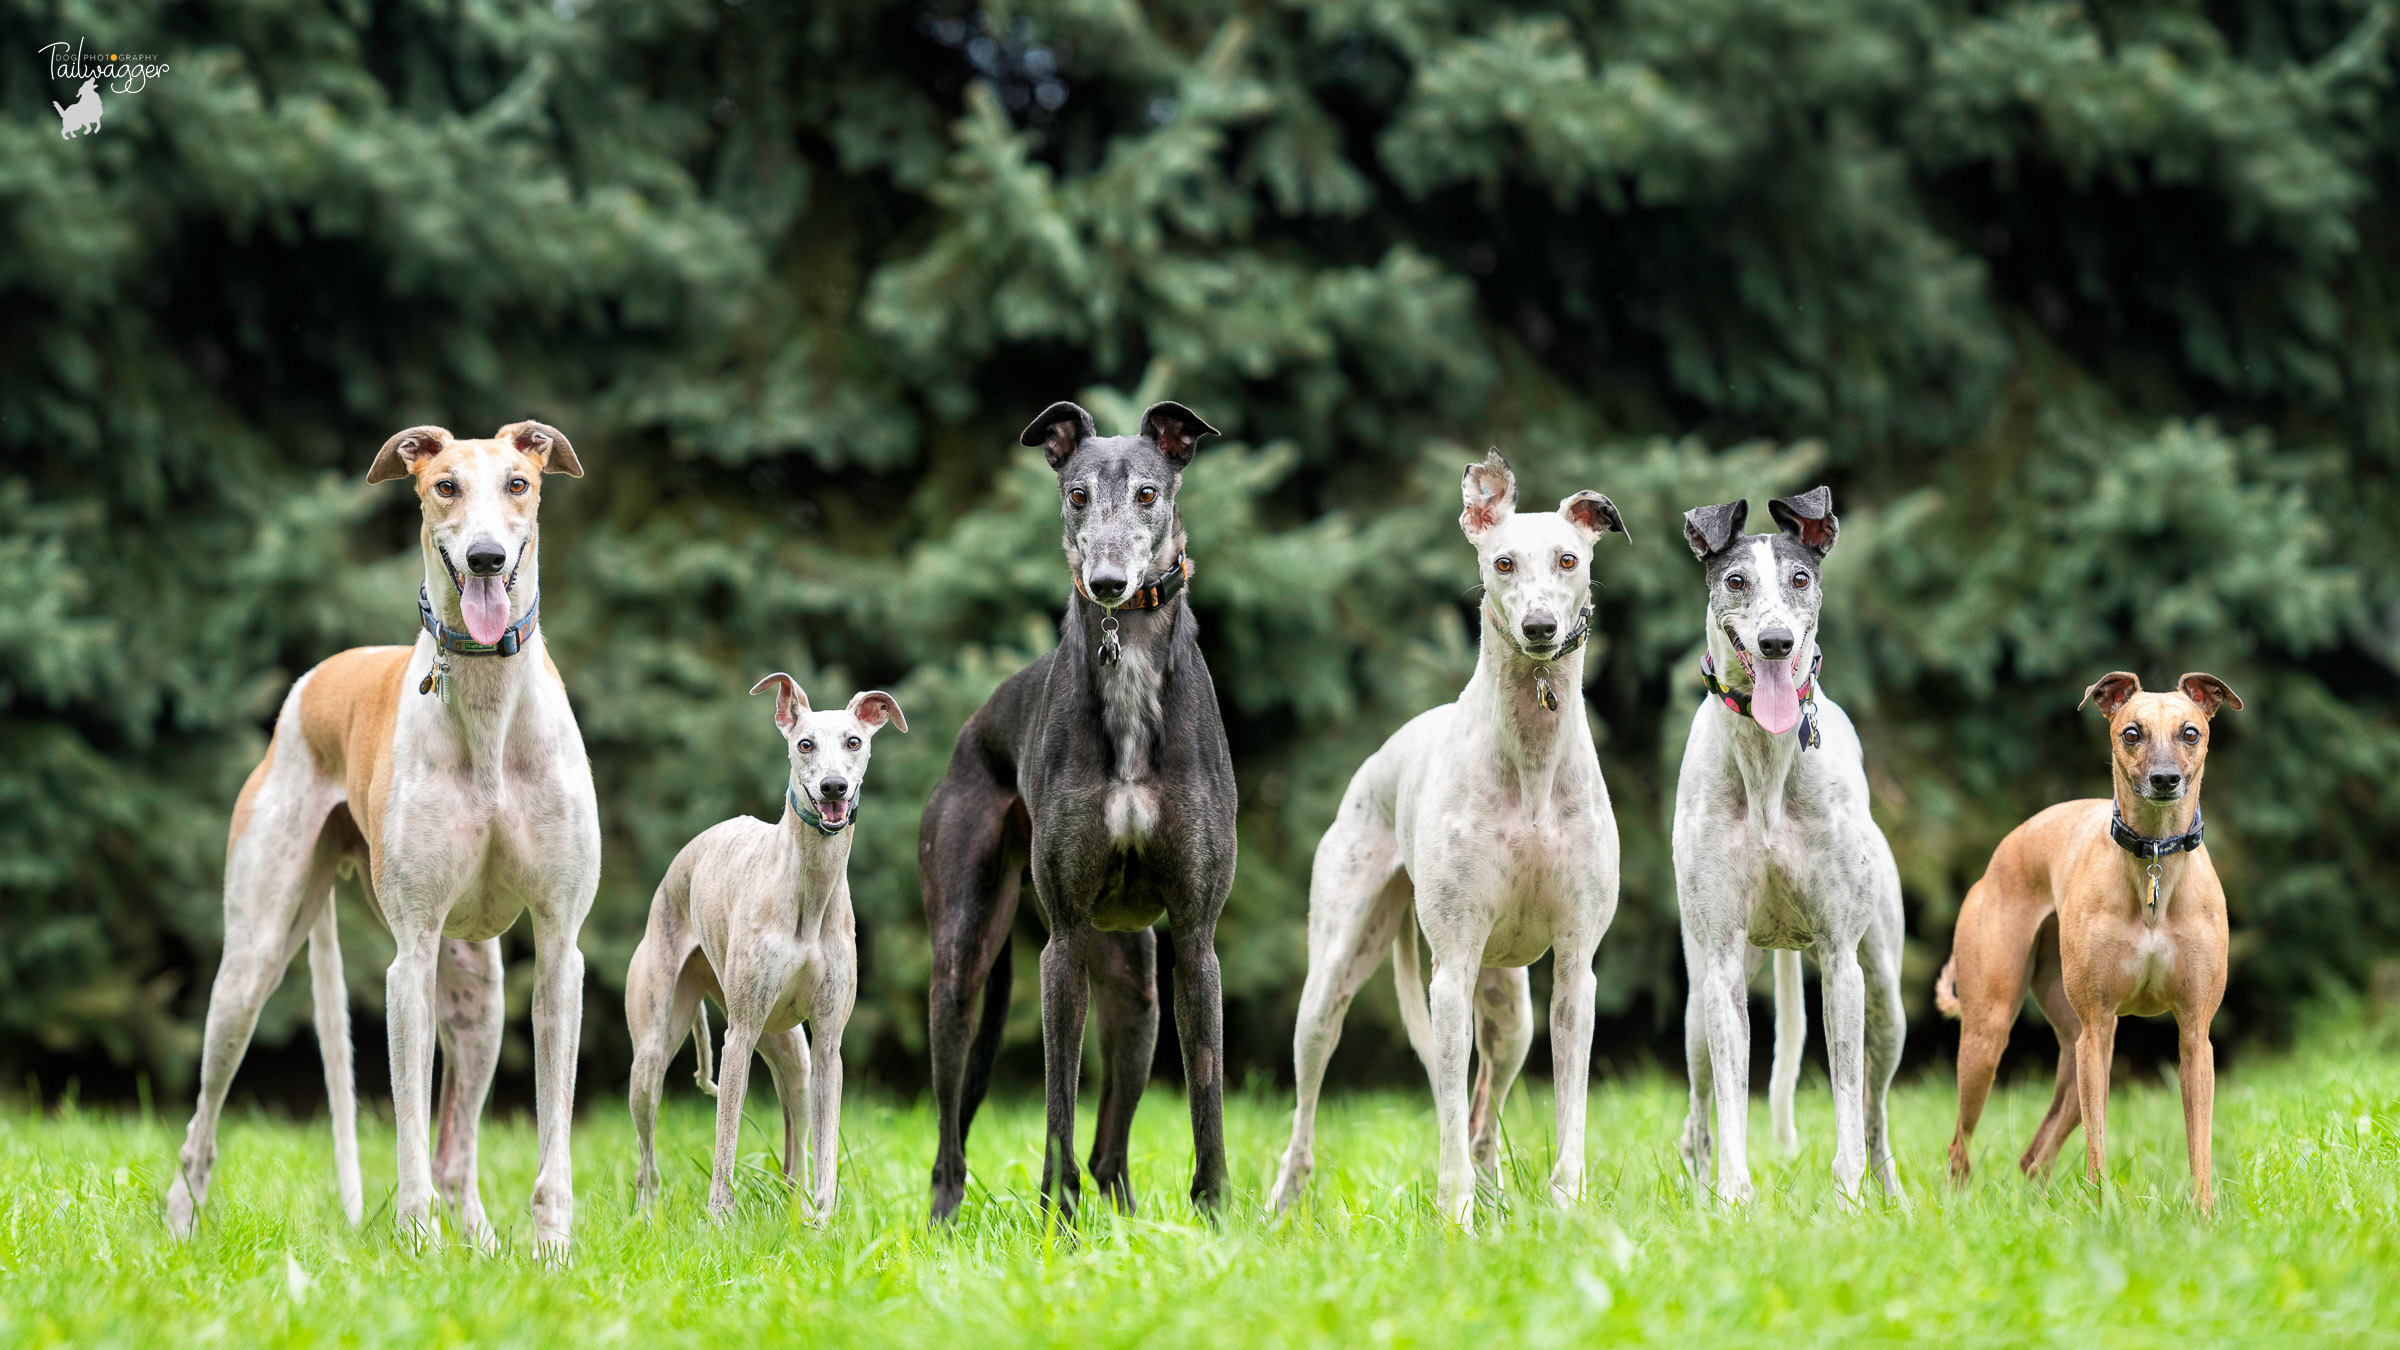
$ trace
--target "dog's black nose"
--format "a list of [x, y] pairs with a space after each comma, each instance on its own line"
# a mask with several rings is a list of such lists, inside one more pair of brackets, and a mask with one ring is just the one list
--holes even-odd
[[490, 540], [482, 540], [470, 545], [466, 553], [468, 571], [475, 576], [491, 576], [501, 572], [507, 561], [507, 553], [498, 543]]
[[1103, 601], [1112, 601], [1121, 597], [1127, 589], [1127, 577], [1123, 571], [1112, 567], [1104, 567], [1094, 571], [1086, 582], [1094, 597]]
[[2151, 793], [2155, 796], [2164, 796], [2172, 794], [2180, 788], [2182, 777], [2180, 773], [2168, 772], [2150, 773], [2148, 780]]
[[1538, 644], [1547, 644], [1556, 636], [1558, 626], [1555, 618], [1546, 612], [1536, 611], [1526, 616], [1521, 625], [1521, 630], [1528, 641]]
[[1761, 654], [1771, 660], [1780, 661], [1789, 658], [1795, 644], [1795, 638], [1787, 629], [1773, 628], [1762, 631], [1758, 636], [1757, 641]]
[[829, 801], [842, 799], [846, 797], [849, 785], [843, 777], [833, 776], [822, 780], [819, 786], [819, 794], [821, 799]]

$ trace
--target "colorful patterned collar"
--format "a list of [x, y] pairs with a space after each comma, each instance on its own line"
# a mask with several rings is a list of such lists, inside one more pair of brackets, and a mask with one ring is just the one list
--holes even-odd
[[[1814, 691], [1822, 667], [1823, 651], [1819, 648], [1812, 662], [1808, 676], [1797, 689], [1802, 714], [1798, 729], [1802, 750], [1818, 748], [1821, 744], [1821, 732], [1817, 724]], [[1728, 688], [1717, 679], [1711, 656], [1704, 652], [1702, 662], [1704, 682], [1710, 693], [1722, 701], [1727, 708], [1743, 717], [1752, 717], [1750, 694]]]

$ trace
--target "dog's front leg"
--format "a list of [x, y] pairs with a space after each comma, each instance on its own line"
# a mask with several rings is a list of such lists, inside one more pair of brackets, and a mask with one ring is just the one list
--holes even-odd
[[[1214, 944], [1214, 911], [1206, 920], [1170, 933], [1175, 959], [1174, 1002], [1194, 1139], [1195, 1167], [1190, 1192], [1192, 1202], [1204, 1212], [1214, 1214], [1222, 1205], [1226, 1171], [1223, 1129], [1224, 1042], [1220, 967]], [[1215, 897], [1221, 906], [1223, 889]]]
[[1472, 1232], [1475, 1183], [1470, 1142], [1468, 1061], [1472, 1030], [1472, 990], [1480, 971], [1477, 959], [1450, 943], [1437, 943], [1429, 986], [1430, 1021], [1434, 1055], [1431, 1075], [1436, 1107], [1438, 1139], [1436, 1205], [1442, 1217]]
[[1587, 950], [1579, 954], [1561, 952], [1556, 962], [1551, 1012], [1557, 1155], [1551, 1180], [1552, 1199], [1562, 1208], [1577, 1204], [1582, 1197], [1589, 1062], [1595, 1013], [1596, 981], [1591, 965], [1593, 953]]
[[830, 1222], [836, 1201], [839, 1148], [839, 1123], [843, 1086], [842, 1039], [855, 1002], [855, 958], [837, 953], [821, 988], [810, 1026], [809, 1052], [814, 1068], [808, 1095], [813, 1220], [819, 1224]]
[[1825, 1033], [1835, 1116], [1835, 1150], [1832, 1168], [1839, 1197], [1847, 1205], [1857, 1204], [1867, 1159], [1863, 1095], [1865, 1082], [1865, 986], [1854, 937], [1834, 939], [1818, 948], [1825, 1012]]
[[572, 922], [541, 924], [536, 914], [536, 970], [533, 1006], [538, 1163], [531, 1208], [537, 1251], [547, 1260], [566, 1256], [575, 1204], [571, 1148], [571, 1125], [583, 1003], [584, 960], [575, 940], [596, 883], [596, 870], [578, 889], [580, 902], [572, 912]]
[[1712, 944], [1704, 953], [1694, 981], [1699, 990], [1715, 1111], [1716, 1195], [1727, 1205], [1747, 1203], [1752, 1194], [1746, 1147], [1750, 1042], [1741, 939], [1736, 933], [1731, 940]]
[[441, 938], [439, 916], [421, 913], [408, 923], [394, 916], [395, 955], [387, 972], [386, 1010], [397, 1145], [397, 1186], [394, 1203], [396, 1228], [406, 1242], [430, 1242], [435, 1235], [433, 1212], [434, 1190], [428, 1149], [430, 1104], [436, 1035], [434, 997]]
[[723, 1047], [718, 1062], [718, 1106], [708, 1211], [712, 1219], [722, 1221], [733, 1209], [733, 1174], [737, 1161], [743, 1106], [746, 1098], [751, 1059], [762, 1029], [757, 1020], [729, 1007]]
[[501, 1051], [504, 1007], [503, 966], [497, 937], [480, 942], [446, 939], [441, 943], [436, 982], [438, 1031], [444, 1059], [443, 1090], [439, 1103], [434, 1175], [438, 1193], [457, 1210], [463, 1234], [478, 1248], [490, 1252], [497, 1243], [480, 1197], [478, 1170], [479, 1122]]
[[2077, 1040], [2077, 1085], [2087, 1143], [2087, 1180], [2098, 1186], [2104, 1178], [2106, 1106], [2117, 1014], [2107, 1007], [2077, 1007], [2077, 1013], [2083, 1020], [2083, 1029]]
[[1041, 956], [1041, 1011], [1044, 1045], [1046, 1124], [1042, 1193], [1045, 1207], [1055, 1203], [1064, 1221], [1073, 1222], [1079, 1205], [1080, 1177], [1074, 1153], [1074, 1125], [1088, 991], [1086, 972], [1092, 931], [1079, 920], [1053, 910], [1053, 927]]
[[2212, 1143], [2214, 1082], [2213, 1047], [2207, 1031], [2215, 1009], [2205, 1011], [2179, 1008], [2179, 1075], [2187, 1136], [2187, 1152], [2194, 1181], [2196, 1206], [2205, 1213], [2213, 1208]]

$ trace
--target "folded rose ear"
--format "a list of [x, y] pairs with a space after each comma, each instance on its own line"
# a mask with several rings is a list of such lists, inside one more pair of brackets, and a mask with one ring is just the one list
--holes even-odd
[[754, 695], [773, 687], [776, 693], [775, 723], [787, 739], [795, 733], [801, 718], [809, 709], [807, 698], [799, 685], [787, 673], [777, 672], [761, 679], [749, 692]]
[[1096, 427], [1089, 413], [1072, 402], [1062, 401], [1053, 404], [1031, 422], [1021, 434], [1021, 445], [1043, 447], [1049, 464], [1055, 470], [1061, 467], [1083, 441], [1096, 435]]
[[1219, 433], [1190, 410], [1175, 402], [1163, 401], [1153, 405], [1143, 413], [1139, 433], [1153, 440], [1160, 451], [1179, 469], [1187, 465], [1195, 453], [1198, 437]]
[[2177, 687], [2212, 719], [2223, 708], [2242, 709], [2243, 702], [2228, 685], [2216, 676], [2200, 672], [2193, 672], [2182, 675]]
[[1467, 466], [1462, 477], [1462, 510], [1460, 526], [1470, 540], [1477, 540], [1487, 531], [1513, 515], [1516, 499], [1516, 486], [1512, 468], [1495, 446], [1489, 450], [1485, 461]]
[[904, 734], [908, 730], [905, 718], [895, 698], [884, 691], [864, 691], [854, 696], [848, 705], [848, 711], [856, 719], [871, 729], [879, 728], [888, 721]]
[[1608, 497], [1595, 491], [1583, 490], [1563, 499], [1559, 506], [1559, 514], [1596, 537], [1611, 530], [1629, 538], [1629, 534], [1618, 511]]
[[568, 439], [555, 428], [541, 422], [528, 420], [502, 427], [493, 438], [512, 444], [521, 452], [541, 462], [545, 473], [563, 473], [579, 478], [584, 476], [579, 461]]
[[2138, 677], [2129, 672], [2119, 671], [2105, 675], [2088, 687], [2078, 709], [2094, 703], [2104, 714], [2111, 717], [2134, 695], [2142, 692]]
[[1696, 508], [1686, 512], [1684, 518], [1684, 534], [1688, 545], [1698, 559], [1705, 561], [1726, 548], [1739, 538], [1746, 523], [1748, 507], [1746, 499]]
[[1821, 485], [1804, 494], [1771, 500], [1769, 504], [1770, 515], [1786, 533], [1791, 535], [1821, 558], [1833, 548], [1838, 532], [1838, 518], [1832, 514], [1830, 488]]
[[385, 442], [371, 466], [366, 479], [372, 485], [408, 476], [451, 444], [453, 437], [445, 428], [421, 424], [398, 433]]

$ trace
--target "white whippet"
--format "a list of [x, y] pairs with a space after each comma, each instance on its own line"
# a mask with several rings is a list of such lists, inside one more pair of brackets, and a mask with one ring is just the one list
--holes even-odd
[[[1679, 775], [1672, 844], [1689, 987], [1686, 1030], [1690, 1101], [1681, 1149], [1693, 1177], [1705, 1185], [1714, 1144], [1716, 1194], [1729, 1204], [1751, 1197], [1746, 1141], [1749, 1064], [1747, 982], [1768, 949], [1773, 949], [1778, 1033], [1769, 1103], [1779, 1143], [1795, 1145], [1792, 1100], [1805, 1028], [1800, 951], [1814, 952], [1822, 975], [1836, 1130], [1834, 1177], [1844, 1200], [1855, 1200], [1869, 1164], [1886, 1196], [1900, 1197], [1884, 1107], [1905, 1031], [1899, 984], [1903, 924], [1897, 866], [1870, 812], [1861, 743], [1847, 715], [1818, 689], [1819, 572], [1839, 530], [1828, 488], [1769, 503], [1782, 533], [1745, 537], [1746, 501], [1687, 511], [1685, 539], [1706, 568], [1709, 597], [1704, 675], [1711, 692], [1694, 716]], [[1712, 1089], [1717, 1123], [1713, 1141], [1708, 1117]]]
[[[628, 970], [626, 1008], [635, 1057], [628, 1098], [639, 1142], [637, 1212], [648, 1213], [659, 1185], [652, 1137], [666, 1064], [676, 1046], [698, 1020], [696, 1081], [719, 1098], [709, 1211], [721, 1218], [733, 1205], [732, 1178], [753, 1049], [769, 1063], [784, 1116], [783, 1175], [795, 1182], [802, 1130], [812, 1139], [810, 1203], [816, 1221], [829, 1218], [835, 1201], [842, 1071], [840, 1045], [856, 989], [856, 931], [847, 878], [852, 823], [875, 732], [887, 723], [908, 729], [896, 699], [880, 691], [859, 692], [842, 711], [813, 712], [796, 681], [778, 671], [750, 691], [776, 690], [775, 723], [786, 741], [789, 766], [785, 810], [775, 824], [742, 815], [695, 836], [673, 860], [655, 895], [645, 935]], [[716, 998], [727, 1018], [719, 1085], [710, 1087], [704, 996]]]
[[[601, 841], [589, 765], [565, 690], [539, 630], [538, 504], [543, 473], [582, 474], [568, 439], [540, 422], [518, 422], [484, 440], [457, 440], [441, 427], [416, 426], [388, 440], [367, 475], [372, 484], [414, 475], [422, 516], [421, 633], [412, 647], [357, 648], [334, 656], [300, 677], [283, 703], [267, 754], [248, 778], [233, 812], [225, 881], [225, 949], [207, 1012], [198, 1100], [166, 1205], [170, 1229], [189, 1237], [208, 1190], [220, 1110], [265, 1000], [307, 938], [316, 1021], [332, 1109], [339, 1199], [353, 1225], [362, 1220], [348, 1013], [331, 894], [337, 871], [354, 875], [397, 943], [385, 994], [398, 1144], [397, 1226], [412, 1238], [431, 1236], [436, 1184], [456, 1208], [465, 1237], [487, 1250], [496, 1241], [478, 1193], [476, 1126], [499, 1056], [504, 1008], [499, 935], [530, 910], [537, 956], [533, 999], [538, 1165], [531, 1204], [535, 1243], [546, 1256], [565, 1252], [574, 1205], [569, 1136], [582, 1007], [583, 960], [576, 943], [598, 883]], [[427, 1155], [435, 1040], [445, 1060], [438, 1156]]]
[[[1620, 842], [1582, 701], [1583, 645], [1589, 632], [1589, 557], [1605, 531], [1626, 532], [1614, 504], [1596, 491], [1576, 492], [1551, 513], [1516, 514], [1514, 474], [1496, 450], [1463, 475], [1461, 527], [1476, 548], [1484, 590], [1478, 668], [1458, 700], [1411, 719], [1361, 766], [1315, 854], [1310, 897], [1309, 962], [1294, 1039], [1299, 1105], [1270, 1203], [1277, 1213], [1291, 1206], [1313, 1171], [1314, 1116], [1324, 1071], [1354, 993], [1391, 949], [1404, 1023], [1433, 1083], [1439, 1134], [1436, 1204], [1442, 1216], [1471, 1228], [1477, 1166], [1497, 1178], [1497, 1122], [1531, 1042], [1532, 1011], [1526, 966], [1548, 949], [1557, 952], [1551, 1009], [1558, 1156], [1549, 1184], [1558, 1204], [1571, 1204], [1581, 1194], [1587, 1074], [1595, 999], [1594, 953], [1617, 908]], [[1416, 934], [1422, 926], [1432, 950], [1430, 1005], [1418, 971]], [[1470, 1038], [1482, 1060], [1470, 1108], [1468, 1072]]]

